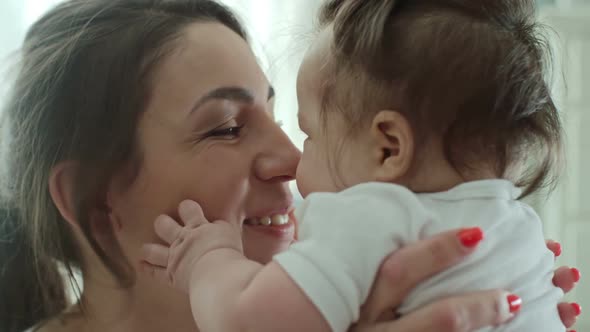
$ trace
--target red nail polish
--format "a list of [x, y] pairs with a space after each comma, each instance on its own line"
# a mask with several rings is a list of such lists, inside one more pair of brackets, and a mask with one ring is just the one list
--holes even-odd
[[571, 331], [567, 331], [570, 332], [578, 332], [575, 330], [569, 330]]
[[507, 298], [509, 305], [509, 307], [510, 313], [514, 313], [519, 311], [521, 307], [522, 303], [522, 299], [516, 295], [512, 294], [507, 297]]
[[483, 240], [484, 236], [482, 229], [478, 227], [474, 228], [464, 229], [458, 233], [458, 236], [461, 242], [465, 247], [469, 248], [473, 248], [478, 245], [477, 244]]
[[560, 243], [555, 243], [556, 248], [555, 255], [557, 257], [561, 256], [562, 252], [562, 247]]
[[571, 303], [571, 305], [574, 310], [576, 316], [577, 316], [581, 315], [582, 311], [582, 310], [581, 306], [577, 303]]
[[574, 282], [579, 282], [581, 278], [581, 274], [579, 270], [575, 268], [572, 268], [571, 271], [573, 275], [574, 279]]

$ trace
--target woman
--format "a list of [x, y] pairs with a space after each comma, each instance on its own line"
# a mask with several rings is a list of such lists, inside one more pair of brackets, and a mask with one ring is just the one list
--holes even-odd
[[[290, 213], [293, 200], [286, 183], [292, 179], [300, 154], [272, 119], [273, 91], [253, 56], [242, 27], [228, 10], [209, 0], [73, 0], [62, 4], [41, 18], [30, 30], [25, 41], [21, 68], [6, 112], [10, 133], [10, 207], [17, 212], [7, 217], [24, 240], [19, 252], [23, 260], [13, 258], [7, 270], [18, 275], [18, 283], [1, 286], [12, 288], [9, 301], [26, 300], [11, 307], [11, 317], [24, 317], [17, 308], [34, 314], [17, 329], [48, 320], [39, 326], [41, 331], [197, 331], [185, 296], [138, 273], [141, 244], [156, 240], [151, 221], [161, 213], [175, 214], [177, 204], [188, 197], [201, 203], [209, 218], [239, 222], [252, 217], [282, 218]], [[394, 308], [416, 283], [452, 264], [470, 252], [454, 231], [398, 252], [384, 264], [374, 292], [365, 309], [365, 318], [355, 329], [359, 331], [468, 331], [498, 322], [495, 308], [500, 300], [495, 291], [467, 295], [438, 302], [396, 321], [376, 323], [374, 318]], [[249, 257], [264, 263], [291, 243], [294, 235], [294, 220], [283, 226], [244, 226], [245, 251]], [[79, 267], [85, 284], [79, 305], [68, 307], [56, 261], [70, 273]], [[572, 272], [564, 268], [559, 275], [563, 288], [573, 287]], [[570, 305], [561, 305], [565, 320], [573, 321]], [[33, 267], [33, 274], [18, 271]]]

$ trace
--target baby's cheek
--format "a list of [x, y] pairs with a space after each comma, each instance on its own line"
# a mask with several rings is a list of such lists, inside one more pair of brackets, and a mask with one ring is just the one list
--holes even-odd
[[300, 193], [304, 198], [313, 191], [312, 185], [314, 180], [309, 178], [311, 177], [309, 168], [306, 163], [302, 160], [297, 170], [296, 181], [297, 187]]
[[315, 192], [333, 192], [337, 191], [333, 181], [334, 177], [331, 173], [327, 161], [327, 156], [323, 155], [315, 158], [303, 159], [298, 167], [296, 179], [298, 190], [304, 198], [308, 195]]

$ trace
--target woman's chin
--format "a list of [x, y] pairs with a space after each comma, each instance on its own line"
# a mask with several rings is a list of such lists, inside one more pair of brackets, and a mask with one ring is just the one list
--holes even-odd
[[265, 264], [271, 261], [274, 255], [288, 249], [293, 241], [295, 232], [293, 230], [280, 236], [261, 231], [257, 229], [252, 229], [248, 227], [244, 227], [243, 240], [244, 238], [244, 252], [247, 257], [260, 263]]

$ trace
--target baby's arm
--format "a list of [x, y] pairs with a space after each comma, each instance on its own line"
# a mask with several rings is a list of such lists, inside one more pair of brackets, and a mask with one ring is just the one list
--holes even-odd
[[274, 262], [264, 266], [249, 260], [239, 253], [235, 251], [220, 249], [211, 252], [209, 256], [204, 258], [195, 269], [195, 278], [191, 279], [189, 291], [193, 314], [204, 331], [330, 331], [328, 324], [315, 307], [305, 295], [278, 264]]
[[320, 313], [306, 296], [277, 263], [271, 263], [265, 266], [247, 259], [242, 252], [241, 232], [238, 226], [219, 221], [210, 223], [206, 220], [198, 204], [186, 201], [181, 204], [179, 211], [184, 227], [165, 215], [156, 220], [156, 232], [170, 247], [152, 244], [144, 246], [144, 258], [151, 272], [156, 276], [189, 293], [193, 315], [202, 331], [330, 331], [329, 325]]

